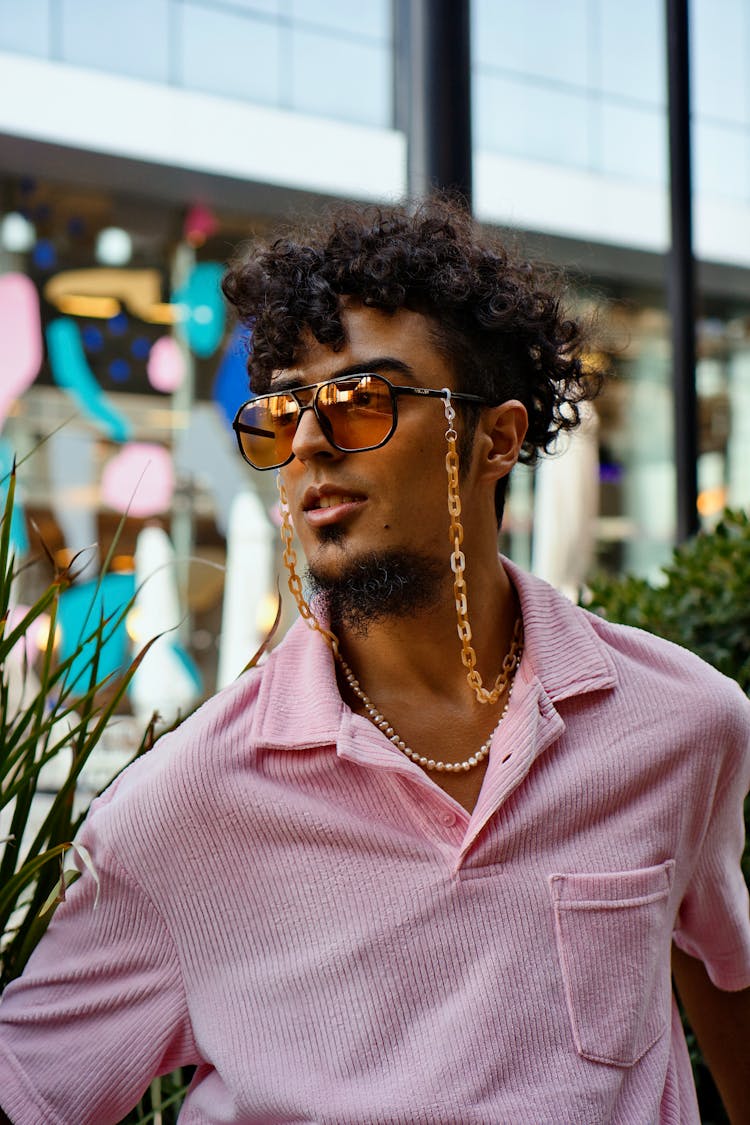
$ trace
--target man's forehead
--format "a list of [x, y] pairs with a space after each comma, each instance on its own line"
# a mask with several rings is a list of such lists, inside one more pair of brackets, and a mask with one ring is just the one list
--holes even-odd
[[348, 303], [341, 308], [341, 321], [344, 338], [343, 343], [335, 348], [316, 339], [309, 326], [305, 325], [300, 332], [294, 362], [289, 367], [275, 369], [270, 383], [287, 385], [311, 383], [356, 370], [372, 370], [410, 375], [420, 371], [432, 370], [441, 357], [433, 342], [434, 323], [427, 317], [407, 309], [399, 309], [394, 312]]
[[295, 361], [287, 367], [273, 369], [271, 376], [271, 385], [272, 389], [278, 385], [291, 386], [312, 382], [328, 376], [317, 374], [322, 369], [330, 369], [332, 372], [339, 354], [331, 346], [322, 344], [316, 339], [308, 326], [304, 326], [300, 334], [295, 350]]

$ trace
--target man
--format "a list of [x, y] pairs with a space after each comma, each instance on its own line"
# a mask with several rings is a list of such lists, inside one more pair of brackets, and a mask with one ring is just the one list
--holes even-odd
[[[748, 1121], [747, 1036], [750, 1025], [750, 920], [740, 868], [742, 802], [750, 768], [750, 705], [735, 685], [672, 644], [595, 619], [497, 555], [497, 532], [508, 476], [517, 460], [533, 461], [595, 391], [582, 371], [580, 330], [530, 268], [477, 235], [469, 218], [442, 201], [416, 211], [346, 212], [300, 242], [284, 239], [232, 267], [224, 289], [254, 334], [249, 367], [255, 397], [238, 412], [235, 426], [243, 454], [258, 470], [279, 470], [286, 566], [303, 619], [261, 667], [243, 676], [121, 776], [95, 804], [82, 836], [99, 876], [83, 871], [20, 981], [10, 986], [0, 1010], [0, 1102], [19, 1125], [116, 1122], [155, 1076], [181, 1064], [198, 1067], [180, 1119], [187, 1124], [268, 1122], [555, 1125], [685, 1125], [699, 1121], [688, 1057], [671, 990], [670, 949], [678, 980], [735, 1122]], [[299, 579], [292, 524], [308, 560], [310, 602]]]

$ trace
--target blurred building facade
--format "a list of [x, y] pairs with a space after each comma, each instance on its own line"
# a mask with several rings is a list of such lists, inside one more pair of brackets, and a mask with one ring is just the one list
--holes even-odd
[[[108, 568], [133, 571], [138, 535], [151, 522], [168, 530], [177, 557], [179, 666], [205, 693], [215, 686], [231, 510], [250, 489], [262, 502], [253, 509], [273, 527], [274, 483], [251, 473], [236, 457], [228, 421], [245, 392], [242, 348], [217, 295], [221, 268], [235, 247], [333, 199], [394, 200], [406, 192], [406, 139], [399, 126], [399, 0], [126, 0], [0, 0], [0, 309], [5, 300], [1, 453], [3, 464], [45, 442], [23, 465], [20, 480], [25, 509], [61, 560], [92, 544], [89, 574], [95, 574], [120, 536]], [[664, 288], [668, 225], [665, 31], [662, 5], [651, 0], [472, 0], [472, 28], [475, 212], [487, 224], [509, 228], [530, 252], [571, 270], [571, 302], [582, 311], [599, 308], [602, 361], [616, 377], [598, 404], [599, 513], [595, 523], [595, 565], [651, 574], [667, 556], [674, 536], [674, 471], [668, 316]], [[744, 0], [694, 0], [691, 8], [696, 242], [699, 288], [700, 510], [707, 523], [726, 505], [750, 506], [750, 11]], [[505, 545], [523, 565], [533, 558], [534, 475], [521, 469], [514, 480]], [[268, 618], [274, 582], [259, 574], [258, 629]]]

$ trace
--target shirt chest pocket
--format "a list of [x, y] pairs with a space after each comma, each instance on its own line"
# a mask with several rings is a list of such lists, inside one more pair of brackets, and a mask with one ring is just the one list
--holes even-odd
[[586, 874], [557, 874], [550, 876], [549, 885], [554, 913], [557, 948], [572, 1033], [578, 1054], [592, 1061], [626, 1067], [634, 1065], [663, 1034], [670, 1019], [671, 999], [670, 949], [672, 929], [669, 902], [674, 860], [657, 866], [625, 872]]

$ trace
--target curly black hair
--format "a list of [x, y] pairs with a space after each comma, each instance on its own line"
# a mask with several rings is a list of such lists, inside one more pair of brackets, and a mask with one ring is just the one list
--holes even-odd
[[[558, 432], [574, 429], [580, 422], [580, 404], [598, 394], [602, 376], [582, 365], [586, 334], [580, 322], [563, 313], [559, 275], [525, 260], [476, 224], [460, 204], [440, 195], [417, 206], [343, 207], [297, 234], [289, 234], [264, 247], [254, 247], [231, 265], [223, 281], [224, 294], [253, 335], [247, 369], [254, 392], [267, 391], [273, 371], [293, 365], [298, 360], [303, 331], [308, 328], [319, 343], [338, 349], [346, 344], [341, 318], [341, 298], [346, 297], [387, 312], [407, 308], [431, 319], [433, 341], [453, 366], [457, 389], [501, 402], [513, 398], [522, 401], [528, 411], [529, 425], [519, 460], [532, 465], [541, 453], [549, 450]], [[506, 481], [502, 480], [496, 498], [498, 522], [501, 518]], [[472, 436], [477, 413], [465, 412], [465, 435]]]

